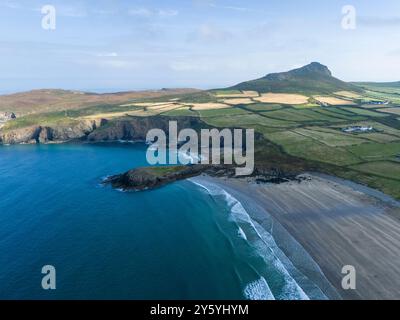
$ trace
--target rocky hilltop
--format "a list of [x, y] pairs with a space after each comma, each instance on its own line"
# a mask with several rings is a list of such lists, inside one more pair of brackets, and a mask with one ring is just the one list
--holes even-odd
[[227, 89], [242, 90], [252, 90], [260, 92], [295, 93], [308, 94], [331, 94], [340, 91], [362, 92], [362, 89], [352, 84], [340, 80], [334, 77], [328, 67], [317, 62], [313, 62], [305, 66], [285, 72], [267, 74], [267, 75], [261, 78], [254, 80], [243, 82]]

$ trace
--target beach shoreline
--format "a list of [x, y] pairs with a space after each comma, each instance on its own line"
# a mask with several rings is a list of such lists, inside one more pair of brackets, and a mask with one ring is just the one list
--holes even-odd
[[[400, 280], [397, 275], [400, 265], [400, 209], [399, 202], [380, 192], [358, 184], [331, 176], [312, 173], [303, 175], [301, 181], [292, 181], [279, 184], [256, 184], [253, 179], [216, 178], [205, 175], [189, 179], [198, 184], [207, 183], [217, 185], [240, 201], [252, 219], [271, 233], [279, 247], [298, 270], [317, 285], [329, 299], [399, 299]], [[341, 271], [345, 265], [353, 265], [356, 270], [356, 290], [344, 290], [341, 285], [343, 275]], [[275, 225], [271, 229], [271, 217]]]

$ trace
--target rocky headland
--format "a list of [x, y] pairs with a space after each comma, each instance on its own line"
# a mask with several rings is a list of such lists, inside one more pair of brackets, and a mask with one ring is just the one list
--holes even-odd
[[175, 118], [171, 117], [158, 116], [138, 117], [131, 116], [113, 120], [100, 119], [94, 120], [75, 120], [70, 123], [66, 124], [35, 125], [18, 128], [0, 130], [0, 144], [15, 144], [58, 143], [73, 141], [90, 142], [107, 142], [124, 140], [131, 141], [145, 141], [147, 132], [152, 129], [156, 128], [168, 131], [169, 121], [178, 121], [178, 128], [196, 128], [201, 124], [205, 127], [199, 118], [191, 117], [179, 117]]

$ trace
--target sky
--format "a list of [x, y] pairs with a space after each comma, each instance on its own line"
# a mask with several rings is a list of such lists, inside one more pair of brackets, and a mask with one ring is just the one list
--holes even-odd
[[[335, 76], [346, 81], [400, 81], [400, 0], [367, 1], [363, 0], [333, 0], [327, 1], [305, 0], [150, 0], [144, 1], [112, 0], [0, 0], [0, 93], [8, 93], [43, 88], [55, 88], [103, 92], [183, 87], [192, 87], [204, 89], [225, 87], [247, 80], [258, 78], [272, 72], [286, 71], [316, 61], [328, 66]], [[43, 28], [43, 20], [46, 16], [41, 9], [46, 5], [51, 5], [55, 10], [55, 29]], [[349, 14], [342, 11], [347, 4], [355, 8], [354, 28], [343, 28], [343, 21]]]

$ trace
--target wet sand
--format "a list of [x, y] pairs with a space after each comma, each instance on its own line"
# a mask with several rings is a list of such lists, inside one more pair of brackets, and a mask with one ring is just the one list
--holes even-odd
[[[194, 178], [200, 183], [204, 181], [216, 184], [224, 189], [240, 201], [251, 217], [263, 226], [263, 220], [270, 216], [292, 236], [307, 252], [318, 265], [329, 282], [343, 299], [400, 299], [400, 207], [398, 202], [374, 190], [346, 181], [332, 177], [320, 175], [304, 175], [310, 179], [299, 182], [295, 181], [279, 184], [256, 184], [250, 181], [235, 179], [214, 178], [205, 176]], [[279, 238], [281, 233], [276, 233], [277, 243], [289, 258], [294, 260], [296, 267], [311, 279], [323, 283], [320, 277], [302, 264], [284, 240]], [[343, 290], [341, 284], [343, 276], [341, 272], [344, 265], [353, 265], [356, 270], [356, 290]], [[328, 287], [321, 286], [327, 296], [334, 299], [339, 297]]]

